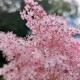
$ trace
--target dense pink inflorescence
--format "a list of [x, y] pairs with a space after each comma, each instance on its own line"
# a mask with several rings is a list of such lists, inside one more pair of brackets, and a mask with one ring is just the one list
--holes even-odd
[[[3, 75], [5, 80], [80, 80], [80, 41], [72, 36], [74, 34], [80, 34], [80, 30], [67, 25], [66, 20], [62, 17], [54, 15], [48, 15], [40, 5], [37, 4], [39, 3], [32, 1], [34, 0], [25, 0], [26, 6], [25, 4], [25, 8], [21, 14], [22, 19], [27, 21], [26, 25], [32, 30], [31, 36], [27, 36], [28, 38], [28, 39], [17, 37], [11, 32], [6, 33], [0, 32], [0, 50], [4, 51], [3, 52], [3, 54], [6, 58], [6, 59], [9, 63], [5, 65], [4, 66], [4, 67], [0, 69], [0, 75]], [[27, 11], [27, 15], [26, 13]]]

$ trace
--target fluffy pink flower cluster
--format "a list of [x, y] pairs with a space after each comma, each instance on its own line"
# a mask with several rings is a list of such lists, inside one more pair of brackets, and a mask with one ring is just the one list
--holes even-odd
[[22, 13], [21, 11], [21, 16], [23, 20], [25, 19], [27, 23], [26, 24], [32, 31], [32, 32], [31, 36], [26, 36], [28, 37], [27, 39], [18, 37], [11, 32], [6, 33], [0, 32], [0, 50], [4, 51], [3, 52], [4, 57], [6, 57], [6, 58], [9, 63], [3, 66], [5, 67], [1, 68], [0, 69], [0, 75], [3, 75], [5, 80], [80, 80], [80, 40], [77, 39], [72, 36], [72, 35], [76, 34], [80, 34], [80, 30], [78, 29], [76, 29], [68, 25], [67, 26], [66, 20], [62, 17], [54, 15], [47, 14], [42, 7], [32, 0], [25, 0], [26, 6], [25, 4], [25, 8]]

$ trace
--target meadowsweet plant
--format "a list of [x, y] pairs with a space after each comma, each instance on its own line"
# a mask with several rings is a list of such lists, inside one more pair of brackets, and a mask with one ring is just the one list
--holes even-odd
[[54, 15], [48, 14], [44, 11], [44, 10], [38, 3], [33, 0], [25, 0], [25, 6], [22, 12], [20, 13], [23, 20], [26, 20], [26, 24], [32, 31], [31, 35], [26, 35], [27, 39], [26, 38], [18, 37], [14, 34], [12, 32], [8, 32], [7, 34], [3, 32], [0, 32], [0, 50], [4, 51], [3, 52], [3, 55], [6, 59], [8, 62], [8, 64], [6, 64], [2, 67], [4, 68], [0, 68], [0, 75], [3, 75], [4, 79], [7, 80], [80, 80], [80, 40], [76, 39], [73, 35], [78, 34], [80, 34], [80, 30], [68, 25], [67, 24], [66, 20], [62, 17]]

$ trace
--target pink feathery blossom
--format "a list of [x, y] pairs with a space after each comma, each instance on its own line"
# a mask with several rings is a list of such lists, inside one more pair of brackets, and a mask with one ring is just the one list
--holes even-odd
[[[32, 31], [31, 36], [27, 36], [28, 38], [29, 39], [22, 38], [17, 36], [11, 32], [8, 32], [7, 34], [3, 32], [0, 32], [0, 50], [2, 50], [4, 56], [8, 62], [8, 64], [6, 64], [2, 67], [4, 68], [0, 68], [0, 75], [3, 75], [4, 79], [7, 80], [80, 80], [80, 41], [71, 35], [80, 34], [80, 30], [68, 25], [66, 20], [63, 17], [54, 15], [47, 14], [41, 6], [36, 2], [33, 1], [35, 0], [25, 0], [25, 7], [23, 11], [23, 12], [20, 13], [23, 20], [25, 19], [27, 23], [26, 24]], [[26, 13], [27, 11], [27, 15]]]

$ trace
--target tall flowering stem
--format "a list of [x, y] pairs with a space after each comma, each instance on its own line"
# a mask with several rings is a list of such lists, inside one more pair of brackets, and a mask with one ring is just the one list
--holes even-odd
[[8, 32], [7, 34], [3, 32], [0, 32], [0, 50], [4, 51], [3, 52], [3, 55], [6, 59], [8, 62], [8, 64], [6, 64], [2, 67], [4, 68], [0, 68], [0, 75], [3, 75], [5, 80], [80, 80], [80, 40], [73, 37], [73, 35], [78, 34], [80, 34], [80, 29], [77, 29], [67, 24], [67, 22], [63, 17], [49, 14], [47, 14], [44, 10], [38, 3], [33, 0], [25, 0], [25, 7], [21, 13], [20, 13], [23, 20], [25, 19], [26, 20], [26, 24], [32, 31], [31, 36], [27, 35], [27, 40], [26, 38], [18, 37], [14, 34], [12, 32]]

